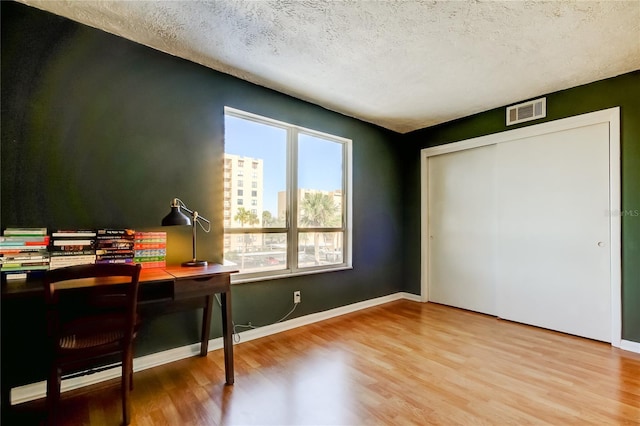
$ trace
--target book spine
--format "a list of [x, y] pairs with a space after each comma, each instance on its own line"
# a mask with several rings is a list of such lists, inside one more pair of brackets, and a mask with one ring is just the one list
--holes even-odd
[[70, 252], [91, 251], [92, 253], [90, 254], [95, 254], [95, 250], [96, 249], [91, 246], [60, 246], [56, 247], [50, 246], [49, 251], [51, 255], [58, 255], [58, 253]]
[[0, 256], [0, 264], [10, 262], [36, 261], [42, 261], [50, 259], [48, 255], [43, 255], [40, 254], [31, 256], [27, 255], [18, 255]]
[[31, 243], [38, 244], [49, 244], [49, 237], [47, 236], [42, 237], [42, 236], [27, 237], [9, 236], [0, 236], [0, 244], [10, 244], [27, 245]]
[[133, 263], [133, 259], [132, 258], [129, 258], [125, 259], [110, 259], [96, 260], [95, 264], [128, 264]]
[[129, 229], [97, 229], [96, 233], [98, 237], [99, 238], [103, 236], [121, 236], [134, 238], [135, 236], [135, 230]]
[[54, 257], [50, 259], [50, 263], [55, 263], [59, 264], [62, 263], [75, 261], [80, 260], [92, 260], [92, 261], [96, 259], [96, 255], [92, 254], [94, 255], [86, 255], [68, 256]]
[[91, 239], [57, 239], [53, 241], [52, 245], [55, 246], [69, 246], [73, 245], [78, 246], [87, 246], [94, 245], [95, 241]]
[[96, 255], [121, 254], [132, 255], [134, 255], [135, 251], [131, 249], [120, 249], [104, 248], [102, 249], [97, 249], [95, 252]]
[[0, 265], [0, 269], [5, 269], [18, 267], [37, 266], [45, 266], [49, 265], [49, 261], [25, 261], [23, 262], [7, 262], [3, 263]]
[[51, 234], [52, 238], [92, 238], [96, 237], [96, 232], [89, 230], [84, 230], [70, 231], [60, 230]]
[[48, 246], [46, 245], [25, 245], [23, 246], [0, 246], [0, 253], [14, 253], [24, 251], [34, 251], [47, 250]]
[[138, 250], [151, 249], [165, 249], [166, 247], [166, 243], [162, 243], [158, 242], [154, 243], [140, 243], [136, 242], [134, 245], [134, 249]]
[[9, 272], [3, 273], [7, 281], [18, 280], [25, 280], [29, 277], [27, 272], [21, 272], [17, 271], [15, 272]]
[[139, 262], [141, 266], [143, 269], [156, 268], [161, 268], [166, 267], [166, 262], [164, 261], [157, 261], [155, 262]]
[[3, 235], [8, 236], [22, 236], [47, 235], [47, 228], [6, 228]]
[[46, 270], [50, 269], [48, 264], [46, 265], [41, 265], [35, 266], [37, 265], [23, 266], [8, 267], [2, 266], [1, 270], [0, 271], [4, 272], [15, 271], [20, 271], [41, 270]]
[[135, 233], [136, 238], [156, 237], [165, 238], [166, 238], [167, 233], [163, 231], [140, 231]]
[[88, 255], [95, 255], [96, 251], [92, 249], [79, 250], [71, 249], [70, 250], [66, 250], [52, 251], [49, 253], [52, 258], [57, 257], [62, 257]]
[[162, 256], [166, 255], [166, 249], [147, 249], [143, 250], [135, 250], [135, 254], [137, 257], [152, 256]]
[[114, 254], [96, 255], [96, 260], [117, 259], [131, 259], [134, 257], [133, 253], [129, 253], [131, 254]]
[[8, 254], [12, 253], [25, 252], [31, 252], [46, 251], [48, 246], [2, 246], [0, 249], [0, 254], [4, 253], [8, 253]]
[[134, 257], [134, 261], [137, 263], [149, 262], [154, 261], [165, 261], [165, 257], [163, 256], [151, 256], [149, 257]]

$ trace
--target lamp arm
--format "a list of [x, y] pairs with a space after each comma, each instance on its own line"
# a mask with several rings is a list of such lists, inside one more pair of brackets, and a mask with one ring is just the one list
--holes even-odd
[[[172, 203], [172, 207], [179, 207], [187, 212], [192, 215], [194, 224], [193, 225], [195, 228], [195, 223], [198, 223], [204, 232], [210, 232], [211, 226], [211, 222], [207, 219], [199, 214], [199, 213], [188, 208], [182, 200], [178, 198], [174, 198]], [[203, 221], [208, 224], [207, 228], [200, 222]]]
[[[203, 231], [209, 233], [211, 229], [211, 222], [207, 219], [202, 216], [199, 215], [197, 211], [193, 211], [194, 223], [194, 227], [196, 222], [197, 223], [198, 223]], [[203, 222], [204, 222], [208, 225], [206, 229], [202, 223]]]
[[193, 215], [194, 212], [188, 208], [182, 200], [178, 198], [174, 198], [172, 202], [171, 207], [179, 207], [185, 210], [192, 215]]

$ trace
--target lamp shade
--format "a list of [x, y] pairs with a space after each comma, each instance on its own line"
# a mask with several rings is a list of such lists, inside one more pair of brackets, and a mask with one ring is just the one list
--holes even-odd
[[179, 206], [171, 206], [171, 212], [163, 218], [161, 222], [162, 226], [171, 226], [180, 225], [184, 226], [191, 225], [192, 221], [190, 217], [181, 212]]

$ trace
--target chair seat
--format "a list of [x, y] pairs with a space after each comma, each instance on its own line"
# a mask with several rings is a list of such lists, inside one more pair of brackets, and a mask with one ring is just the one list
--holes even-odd
[[119, 341], [124, 338], [124, 333], [120, 331], [112, 331], [99, 334], [96, 334], [85, 336], [75, 334], [62, 337], [59, 342], [60, 349], [69, 350], [84, 349], [101, 346], [118, 342]]
[[[65, 325], [58, 342], [58, 347], [59, 351], [64, 352], [85, 349], [98, 348], [108, 345], [116, 347], [126, 344], [123, 340], [126, 336], [125, 332], [126, 322], [126, 318], [121, 315], [105, 314], [100, 315], [95, 315], [77, 320], [72, 321]], [[133, 330], [133, 337], [135, 338], [140, 321], [140, 317], [136, 314]]]

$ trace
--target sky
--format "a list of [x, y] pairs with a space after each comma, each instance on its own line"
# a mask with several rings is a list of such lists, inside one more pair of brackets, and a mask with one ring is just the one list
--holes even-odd
[[[264, 160], [264, 195], [263, 204], [264, 208], [277, 217], [277, 192], [286, 190], [286, 145], [287, 133], [285, 129], [231, 116], [225, 115], [225, 153], [260, 159]], [[299, 188], [333, 191], [342, 188], [342, 144], [325, 140], [311, 135], [299, 134], [298, 177], [298, 184]]]

